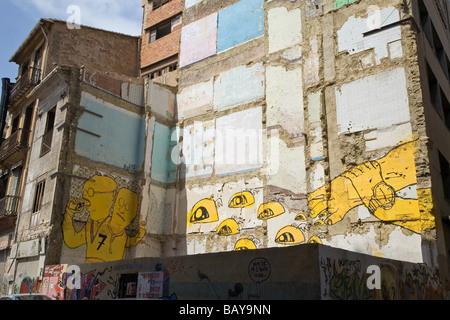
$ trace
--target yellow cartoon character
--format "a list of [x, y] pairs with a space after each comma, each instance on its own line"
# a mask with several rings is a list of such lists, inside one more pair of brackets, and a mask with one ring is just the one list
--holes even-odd
[[189, 212], [187, 221], [189, 226], [193, 224], [200, 223], [208, 223], [218, 221], [218, 213], [216, 204], [213, 198], [211, 197], [198, 201]]
[[[113, 179], [102, 176], [96, 176], [86, 182], [82, 191], [83, 199], [72, 198], [67, 205], [65, 215], [63, 222], [63, 228], [64, 241], [69, 248], [76, 248], [86, 243], [86, 262], [90, 262], [113, 261], [122, 259], [125, 248], [138, 243], [144, 235], [145, 231], [145, 222], [141, 222], [139, 230], [135, 236], [130, 238], [125, 231], [125, 228], [130, 225], [137, 215], [138, 201], [137, 195], [128, 189], [121, 189], [116, 193], [116, 184]], [[89, 214], [89, 218], [79, 232], [74, 229], [73, 222], [74, 214], [81, 213], [85, 208]], [[114, 202], [112, 215], [110, 215], [110, 211]]]
[[302, 243], [305, 239], [303, 232], [298, 228], [294, 226], [290, 225], [286, 226], [279, 230], [275, 238], [275, 242], [276, 242], [283, 245], [290, 245]]
[[235, 244], [234, 251], [248, 250], [252, 250], [256, 249], [256, 245], [252, 239], [250, 238], [240, 238]]

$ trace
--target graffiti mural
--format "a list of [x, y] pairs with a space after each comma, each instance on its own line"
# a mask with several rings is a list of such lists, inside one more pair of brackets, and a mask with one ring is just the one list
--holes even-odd
[[420, 207], [432, 203], [430, 189], [418, 189], [416, 198], [403, 198], [398, 192], [409, 186], [417, 186], [416, 178], [415, 155], [418, 145], [418, 139], [404, 143], [391, 150], [386, 156], [377, 160], [365, 162], [346, 171], [342, 174], [309, 195], [308, 202], [311, 218], [316, 218], [329, 225], [335, 224], [342, 220], [349, 211], [358, 206], [365, 206], [371, 214], [381, 220], [401, 226], [412, 231], [417, 232], [435, 227], [433, 209]]
[[208, 198], [200, 201], [196, 203], [188, 215], [188, 221], [189, 225], [197, 223], [208, 223], [218, 221], [219, 217], [218, 216], [217, 207], [215, 202], [213, 198]]
[[326, 259], [322, 258], [320, 267], [325, 276], [325, 281], [327, 285], [323, 290], [322, 295], [327, 298], [338, 300], [366, 300], [372, 298], [372, 292], [367, 288], [365, 275], [363, 274], [360, 261], [355, 261], [344, 259], [335, 260], [328, 258]]
[[240, 232], [240, 228], [238, 223], [236, 220], [232, 218], [228, 218], [228, 219], [223, 220], [219, 225], [217, 233], [221, 235], [226, 236], [230, 235], [237, 234]]
[[[67, 204], [62, 228], [65, 244], [70, 248], [76, 248], [86, 244], [86, 262], [90, 262], [113, 261], [122, 259], [124, 254], [125, 248], [136, 245], [143, 237], [145, 233], [145, 221], [141, 221], [138, 232], [134, 235], [129, 235], [126, 229], [134, 220], [137, 216], [138, 206], [138, 198], [137, 194], [128, 189], [124, 188], [117, 190], [117, 183], [110, 177], [97, 175], [85, 182], [82, 191], [82, 198], [71, 198]], [[89, 215], [87, 220], [80, 229], [75, 228], [76, 216], [85, 212]]]
[[268, 202], [270, 203], [265, 203], [260, 205], [257, 212], [258, 216], [257, 215], [258, 219], [263, 220], [271, 219], [276, 217], [279, 216], [285, 212], [285, 210], [282, 204], [273, 202]]
[[322, 257], [320, 261], [320, 266], [324, 284], [322, 288], [322, 298], [337, 300], [425, 300], [442, 299], [444, 292], [443, 287], [439, 279], [437, 271], [433, 271], [425, 265], [412, 265], [408, 267], [386, 263], [380, 263], [380, 288], [369, 288], [367, 284], [368, 278], [367, 265], [358, 259], [353, 259]]
[[241, 192], [237, 192], [231, 199], [228, 206], [231, 208], [240, 208], [253, 207], [255, 200], [253, 194], [249, 191], [245, 191]]
[[[214, 250], [245, 250], [263, 247], [296, 245], [306, 243], [317, 243], [340, 246], [334, 242], [334, 236], [346, 236], [348, 232], [338, 229], [330, 236], [329, 227], [337, 225], [352, 211], [352, 216], [346, 220], [357, 222], [359, 218], [371, 223], [377, 221], [398, 226], [413, 233], [418, 234], [425, 230], [435, 228], [435, 208], [430, 188], [418, 188], [415, 161], [419, 140], [413, 139], [399, 144], [379, 158], [365, 161], [348, 169], [332, 180], [293, 201], [287, 197], [280, 196], [264, 198], [261, 193], [260, 182], [255, 183], [253, 188], [232, 189], [239, 185], [239, 181], [197, 190], [199, 200], [193, 204], [187, 215], [187, 233], [195, 236], [195, 242], [201, 250], [208, 246]], [[386, 257], [383, 247], [370, 240], [363, 243], [369, 254]], [[208, 237], [200, 238], [201, 234], [210, 235], [214, 233], [227, 238], [226, 245], [207, 245]], [[259, 226], [266, 230], [264, 238], [256, 231]]]
[[294, 226], [290, 225], [286, 226], [279, 230], [274, 241], [280, 244], [287, 245], [291, 245], [298, 244], [302, 243], [305, 239], [305, 237], [302, 231], [298, 228]]

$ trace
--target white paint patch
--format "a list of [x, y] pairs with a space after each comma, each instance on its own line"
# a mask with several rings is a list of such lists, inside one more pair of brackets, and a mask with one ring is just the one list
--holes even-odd
[[280, 126], [290, 134], [296, 136], [301, 134], [304, 130], [303, 92], [302, 87], [302, 75], [301, 68], [297, 68], [292, 70], [287, 70], [283, 67], [267, 66], [266, 77], [267, 85], [266, 94], [267, 110], [266, 114], [267, 118], [267, 127]]
[[[388, 7], [375, 11], [366, 18], [361, 18], [353, 16], [348, 19], [347, 21], [337, 33], [338, 37], [338, 44], [339, 52], [346, 51], [351, 55], [374, 48], [376, 64], [380, 64], [382, 58], [388, 57], [388, 43], [401, 39], [401, 29], [399, 25], [391, 28], [387, 28], [383, 30], [376, 30], [376, 29], [384, 27], [399, 21], [400, 19], [400, 13], [395, 7]], [[365, 35], [366, 32], [377, 31], [369, 35]]]
[[292, 46], [298, 44], [302, 41], [302, 34], [301, 13], [300, 9], [296, 9], [289, 11], [284, 7], [277, 7], [269, 10], [268, 14], [269, 54]]
[[351, 82], [335, 88], [336, 94], [336, 104], [338, 128], [339, 134], [346, 132], [356, 132], [368, 129], [382, 128], [398, 124], [405, 123], [410, 121], [409, 105], [406, 84], [406, 80], [404, 68], [398, 68], [386, 71]]

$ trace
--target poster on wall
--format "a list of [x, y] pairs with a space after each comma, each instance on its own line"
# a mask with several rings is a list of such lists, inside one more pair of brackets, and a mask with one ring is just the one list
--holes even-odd
[[56, 290], [58, 283], [62, 281], [62, 277], [67, 271], [67, 264], [57, 265], [45, 266], [42, 283], [41, 289], [41, 293], [53, 298], [57, 300], [61, 300], [60, 293]]
[[139, 273], [138, 277], [137, 296], [136, 294], [137, 299], [159, 299], [164, 296], [165, 288], [167, 285], [164, 276], [164, 271], [155, 271], [153, 272], [149, 272]]

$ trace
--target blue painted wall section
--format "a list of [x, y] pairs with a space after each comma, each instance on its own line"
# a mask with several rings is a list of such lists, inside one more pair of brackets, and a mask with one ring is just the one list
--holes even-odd
[[85, 96], [82, 98], [81, 105], [90, 111], [103, 116], [102, 117], [86, 112], [80, 117], [78, 124], [78, 128], [86, 130], [94, 134], [90, 134], [78, 129], [75, 144], [75, 150], [77, 154], [93, 161], [99, 162], [133, 171], [140, 171], [144, 159], [145, 141], [145, 119], [139, 115], [126, 110], [121, 111], [119, 107], [114, 107], [98, 100], [94, 100]]
[[264, 35], [264, 0], [242, 0], [220, 11], [218, 17], [218, 38], [217, 51], [220, 52], [243, 43], [245, 42]]
[[265, 73], [264, 67], [261, 62], [249, 67], [241, 66], [231, 69], [219, 76], [214, 83], [214, 109], [219, 110], [228, 107], [241, 104], [253, 100], [264, 97], [265, 81], [264, 77]]
[[172, 161], [171, 156], [172, 150], [175, 146], [176, 140], [175, 142], [171, 141], [171, 137], [174, 129], [171, 129], [164, 125], [157, 123], [155, 125], [153, 151], [152, 158], [151, 175], [152, 179], [162, 183], [168, 183], [175, 182], [176, 179], [177, 165]]

